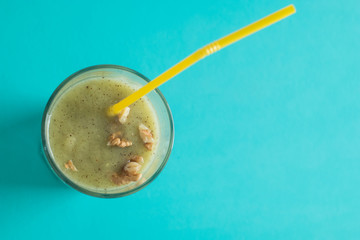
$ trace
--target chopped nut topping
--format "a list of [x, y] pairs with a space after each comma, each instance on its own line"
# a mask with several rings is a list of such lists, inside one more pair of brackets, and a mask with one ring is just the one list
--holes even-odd
[[109, 136], [109, 140], [107, 144], [109, 146], [115, 146], [120, 147], [122, 148], [127, 147], [132, 145], [132, 142], [127, 140], [123, 138], [123, 139], [120, 138], [121, 134], [120, 130], [119, 132], [114, 133]]
[[130, 108], [129, 107], [125, 107], [118, 115], [119, 116], [117, 116], [120, 123], [123, 124], [125, 123], [129, 114], [130, 110]]
[[112, 178], [112, 182], [117, 185], [121, 185], [125, 183], [123, 183], [123, 178], [121, 177], [120, 176], [118, 173], [113, 173], [111, 177]]
[[146, 143], [144, 144], [145, 146], [148, 150], [152, 150], [153, 148], [153, 143]]
[[141, 168], [141, 164], [139, 164], [139, 162], [143, 163], [143, 158], [140, 156], [135, 155], [137, 156], [132, 157], [129, 162], [125, 165], [120, 173], [113, 173], [112, 176], [112, 180], [114, 184], [119, 185], [123, 185], [127, 184], [131, 182], [140, 180], [142, 176], [141, 172], [140, 174], [139, 172]]
[[145, 163], [144, 162], [144, 161], [143, 157], [136, 155], [130, 158], [131, 163], [132, 162], [135, 162], [141, 164]]
[[144, 143], [146, 148], [149, 150], [152, 150], [154, 141], [154, 139], [150, 129], [143, 124], [140, 124], [139, 127], [139, 132], [140, 136]]
[[121, 131], [119, 131], [112, 133], [109, 137], [109, 142], [116, 138], [121, 137], [122, 134]]
[[131, 181], [138, 181], [142, 176], [142, 174], [141, 173], [138, 173], [131, 175], [130, 178]]
[[132, 144], [132, 142], [130, 141], [128, 141], [124, 139], [123, 138], [117, 146], [122, 148], [131, 146]]
[[78, 171], [74, 164], [73, 164], [72, 160], [69, 160], [68, 162], [64, 164], [65, 168], [67, 169], [71, 169], [73, 171]]
[[139, 172], [139, 171], [141, 167], [141, 165], [139, 163], [135, 162], [130, 162], [126, 164], [123, 169], [124, 169], [125, 172], [130, 174], [133, 175]]
[[111, 140], [110, 140], [107, 145], [110, 146], [114, 146], [120, 144], [121, 141], [120, 138], [115, 138]]
[[118, 173], [114, 173], [113, 175], [112, 173], [112, 180], [114, 184], [119, 185], [124, 185], [129, 183], [133, 181], [138, 181], [142, 176], [141, 172], [133, 175], [126, 175], [123, 173], [119, 175]]

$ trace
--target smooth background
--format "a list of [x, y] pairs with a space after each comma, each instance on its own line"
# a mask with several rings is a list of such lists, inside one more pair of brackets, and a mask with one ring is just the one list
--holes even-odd
[[[335, 0], [253, 1], [73, 1], [2, 1], [0, 3], [0, 137], [0, 239], [177, 239], [359, 239], [360, 235], [360, 73], [359, 62], [360, 4], [358, 0], [347, 0], [345, 4]], [[142, 191], [124, 198], [107, 200], [89, 197], [67, 187], [57, 179], [44, 163], [40, 151], [40, 123], [43, 110], [50, 95], [60, 82], [75, 71], [91, 65], [108, 63], [127, 66], [153, 78], [195, 50], [212, 41], [291, 3], [297, 7], [297, 14], [219, 52], [195, 65], [160, 88], [169, 102], [174, 117], [176, 132], [174, 149], [167, 166], [157, 179]]]

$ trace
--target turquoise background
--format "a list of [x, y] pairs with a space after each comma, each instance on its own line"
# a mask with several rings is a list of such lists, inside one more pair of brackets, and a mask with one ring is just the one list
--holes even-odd
[[[253, 239], [360, 239], [360, 73], [359, 62], [360, 4], [358, 0], [337, 1], [331, 0], [255, 1], [188, 1], [19, 1], [1, 0], [0, 5], [0, 132], [0, 239]], [[135, 69], [152, 79], [177, 62], [204, 45], [292, 3], [296, 5], [297, 11], [295, 15], [239, 42], [205, 59], [176, 77], [160, 88], [168, 101], [173, 113], [176, 131], [174, 149], [166, 167], [156, 180], [143, 190], [125, 198], [113, 199], [99, 199], [81, 194], [60, 182], [44, 163], [40, 150], [40, 125], [42, 112], [53, 90], [68, 76], [78, 70], [95, 64], [116, 64]]]

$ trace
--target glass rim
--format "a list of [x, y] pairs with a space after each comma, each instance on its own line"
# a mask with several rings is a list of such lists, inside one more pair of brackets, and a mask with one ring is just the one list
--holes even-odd
[[48, 113], [50, 107], [54, 102], [55, 97], [56, 97], [61, 89], [69, 82], [76, 77], [84, 73], [92, 70], [105, 69], [116, 69], [126, 71], [135, 75], [148, 82], [152, 81], [142, 74], [132, 69], [118, 65], [110, 64], [101, 64], [84, 68], [72, 74], [62, 81], [58, 87], [54, 90], [47, 103], [44, 110], [42, 118], [41, 129], [41, 136], [42, 150], [49, 165], [52, 171], [66, 184], [82, 193], [95, 197], [106, 198], [114, 198], [123, 197], [129, 195], [138, 191], [142, 189], [151, 183], [160, 173], [164, 168], [170, 156], [173, 147], [174, 139], [174, 126], [173, 117], [169, 106], [164, 96], [158, 88], [152, 90], [155, 91], [162, 101], [166, 109], [167, 114], [169, 118], [170, 132], [169, 146], [167, 150], [166, 154], [157, 170], [156, 170], [152, 176], [148, 178], [145, 182], [131, 189], [124, 192], [116, 193], [101, 193], [91, 190], [84, 188], [70, 180], [56, 165], [47, 148], [46, 129], [46, 121]]

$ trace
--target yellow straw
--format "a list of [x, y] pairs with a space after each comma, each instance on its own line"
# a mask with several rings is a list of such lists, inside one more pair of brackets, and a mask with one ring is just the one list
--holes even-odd
[[249, 25], [226, 36], [198, 50], [177, 64], [172, 67], [150, 82], [121, 101], [110, 107], [107, 112], [109, 116], [114, 116], [120, 113], [122, 109], [123, 109], [136, 101], [184, 70], [200, 60], [205, 57], [237, 41], [260, 30], [289, 16], [296, 12], [295, 8], [292, 4], [288, 6], [273, 13]]

